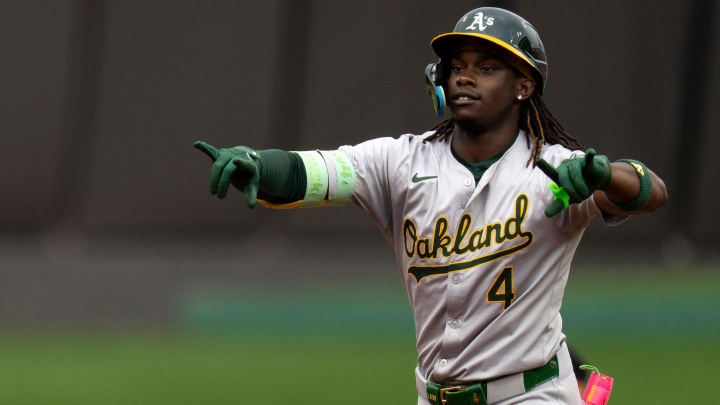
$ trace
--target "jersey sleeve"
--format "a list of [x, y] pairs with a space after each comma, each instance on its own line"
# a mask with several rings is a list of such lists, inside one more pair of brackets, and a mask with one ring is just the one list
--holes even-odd
[[351, 160], [355, 173], [355, 184], [352, 201], [369, 214], [384, 233], [388, 234], [392, 217], [391, 185], [396, 159], [402, 152], [402, 138], [394, 138], [386, 137], [367, 141], [354, 146], [342, 146], [338, 149], [346, 154]]
[[[583, 230], [594, 216], [599, 215], [605, 224], [611, 226], [617, 225], [627, 220], [628, 216], [619, 216], [606, 213], [601, 210], [597, 205], [593, 195], [577, 204], [570, 204], [566, 210], [557, 215], [557, 219], [564, 224], [561, 225]], [[573, 151], [558, 145], [553, 145], [546, 148], [543, 152], [541, 157], [556, 167], [565, 160], [583, 156], [586, 154], [582, 151]], [[551, 181], [548, 177], [547, 184]]]

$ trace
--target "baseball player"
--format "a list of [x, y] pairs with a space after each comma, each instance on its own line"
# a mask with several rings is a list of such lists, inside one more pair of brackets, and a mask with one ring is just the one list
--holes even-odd
[[544, 47], [534, 27], [518, 15], [499, 8], [478, 8], [462, 16], [453, 31], [435, 37], [430, 44], [440, 60], [426, 68], [426, 84], [438, 115], [451, 117], [424, 134], [375, 139], [338, 149], [289, 152], [274, 149], [257, 151], [243, 145], [219, 150], [201, 141], [195, 146], [212, 158], [210, 192], [224, 199], [231, 184], [243, 191], [250, 209], [258, 202], [271, 209], [341, 205], [351, 201], [370, 214], [393, 249], [414, 314], [418, 363], [415, 371], [419, 404], [581, 404], [559, 313], [572, 257], [587, 224], [596, 214], [609, 224], [620, 223], [627, 215], [653, 212], [667, 199], [664, 183], [639, 160], [610, 161], [590, 148], [583, 152], [578, 141], [565, 131], [543, 101], [548, 69]]

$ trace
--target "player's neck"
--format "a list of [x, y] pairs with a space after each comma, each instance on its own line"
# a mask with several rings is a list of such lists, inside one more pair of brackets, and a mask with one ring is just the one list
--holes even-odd
[[514, 120], [514, 125], [503, 125], [496, 128], [479, 131], [473, 131], [456, 125], [452, 141], [452, 145], [456, 154], [463, 159], [472, 162], [479, 162], [496, 155], [505, 149], [509, 143], [513, 141], [518, 131], [518, 122]]

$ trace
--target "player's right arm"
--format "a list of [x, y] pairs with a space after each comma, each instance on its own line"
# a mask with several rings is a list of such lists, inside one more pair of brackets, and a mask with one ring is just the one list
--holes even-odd
[[210, 177], [210, 193], [221, 199], [225, 197], [231, 184], [245, 193], [247, 206], [251, 208], [256, 206], [257, 201], [270, 208], [289, 208], [344, 204], [348, 202], [353, 191], [355, 175], [352, 165], [344, 154], [337, 151], [288, 152], [277, 149], [257, 151], [245, 146], [218, 149], [202, 141], [193, 144], [213, 160]]

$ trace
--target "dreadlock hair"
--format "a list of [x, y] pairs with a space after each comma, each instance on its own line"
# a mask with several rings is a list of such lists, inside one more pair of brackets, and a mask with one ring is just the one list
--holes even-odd
[[[528, 148], [532, 142], [531, 155], [526, 164], [527, 167], [532, 161], [534, 164], [541, 154], [543, 144], [559, 144], [571, 150], [578, 150], [584, 148], [579, 141], [567, 132], [562, 125], [554, 116], [550, 111], [540, 95], [534, 91], [531, 96], [523, 102], [519, 126], [526, 132]], [[423, 142], [430, 142], [436, 139], [440, 142], [445, 141], [454, 132], [455, 124], [454, 120], [451, 118], [441, 122], [432, 128], [435, 132], [423, 139]]]

